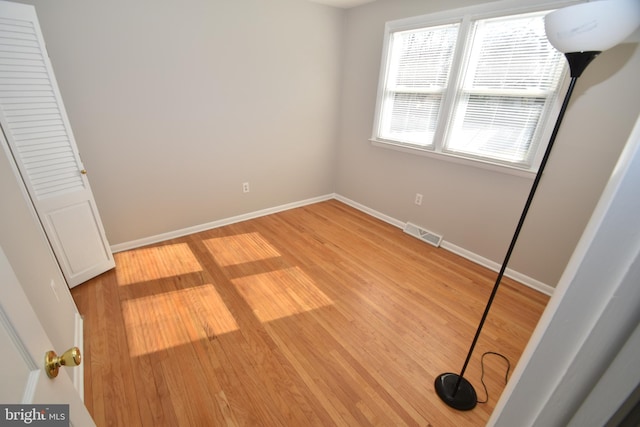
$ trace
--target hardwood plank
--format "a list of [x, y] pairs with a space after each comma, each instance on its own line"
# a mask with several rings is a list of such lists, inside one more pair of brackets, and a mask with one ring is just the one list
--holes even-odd
[[[174, 426], [225, 425], [229, 426], [360, 425], [484, 426], [504, 386], [506, 363], [493, 355], [485, 358], [484, 380], [490, 394], [489, 401], [468, 412], [458, 412], [441, 403], [432, 386], [438, 373], [460, 370], [496, 274], [442, 249], [429, 246], [395, 228], [339, 202], [331, 200], [215, 229], [115, 255], [117, 268], [71, 290], [85, 323], [85, 389], [87, 406], [99, 426]], [[485, 350], [504, 353], [514, 368], [549, 298], [509, 279], [504, 279], [466, 374], [483, 400], [480, 359]]]

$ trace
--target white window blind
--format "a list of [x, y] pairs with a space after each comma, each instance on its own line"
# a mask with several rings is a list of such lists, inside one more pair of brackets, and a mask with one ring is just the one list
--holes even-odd
[[442, 105], [443, 97], [448, 85], [450, 71], [459, 25], [455, 24], [414, 31], [397, 32], [393, 34], [390, 65], [388, 69], [387, 80], [385, 87], [385, 102], [383, 107], [380, 134], [380, 138], [423, 146], [433, 145], [433, 139]]
[[535, 134], [540, 132], [547, 112], [551, 106], [564, 71], [564, 57], [548, 43], [544, 31], [543, 14], [537, 13], [532, 15], [476, 21], [472, 28], [473, 40], [466, 63], [466, 72], [455, 105], [453, 120], [444, 148], [447, 151], [528, 166], [531, 162], [539, 141]]
[[497, 11], [478, 19], [471, 15], [447, 18], [450, 24], [438, 25], [420, 24], [418, 19], [412, 19], [408, 30], [406, 22], [387, 26], [387, 49], [383, 63], [373, 141], [416, 149], [422, 152], [492, 163], [525, 170], [535, 170], [537, 150], [545, 144], [553, 121], [551, 116], [559, 109], [558, 95], [567, 69], [565, 58], [547, 40], [544, 30], [544, 15], [550, 11], [539, 11], [503, 16]]

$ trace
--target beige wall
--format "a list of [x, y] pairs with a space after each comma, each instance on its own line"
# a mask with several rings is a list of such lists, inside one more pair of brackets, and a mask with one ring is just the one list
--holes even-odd
[[[452, 244], [498, 263], [502, 260], [532, 180], [515, 176], [375, 147], [370, 142], [385, 21], [480, 3], [476, 0], [383, 0], [345, 11], [298, 0], [81, 1], [22, 0], [35, 5], [78, 145], [87, 169], [110, 243], [115, 245], [335, 192], [400, 221], [411, 221], [440, 234]], [[514, 270], [554, 287], [592, 211], [640, 109], [640, 52], [637, 44], [625, 44], [602, 54], [587, 70], [578, 85], [551, 160], [510, 265]], [[424, 204], [417, 208], [412, 202], [416, 191], [424, 195]], [[251, 193], [243, 195], [240, 184], [251, 182]]]
[[[401, 221], [410, 221], [442, 235], [446, 241], [501, 264], [532, 182], [530, 179], [371, 146], [368, 140], [371, 136], [385, 21], [480, 3], [480, 1], [450, 1], [379, 0], [371, 4], [348, 11], [346, 25], [336, 192], [344, 196]], [[640, 110], [640, 50], [637, 43], [621, 45], [604, 53], [591, 64], [578, 83], [551, 157], [510, 264], [512, 269], [551, 286], [555, 286], [592, 212]], [[415, 192], [424, 194], [424, 204], [419, 207], [413, 204]]]
[[[23, 0], [35, 6], [69, 117], [111, 245], [118, 244], [333, 192], [340, 61], [343, 11], [299, 0], [191, 0], [187, 1], [127, 0], [60, 0]], [[251, 184], [251, 193], [242, 194], [242, 182]]]

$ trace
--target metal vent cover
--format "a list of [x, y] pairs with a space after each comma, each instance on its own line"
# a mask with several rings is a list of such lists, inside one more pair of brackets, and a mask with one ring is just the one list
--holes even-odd
[[411, 223], [407, 222], [404, 227], [403, 231], [406, 233], [419, 239], [436, 247], [440, 246], [442, 240], [442, 236], [436, 234], [430, 231]]

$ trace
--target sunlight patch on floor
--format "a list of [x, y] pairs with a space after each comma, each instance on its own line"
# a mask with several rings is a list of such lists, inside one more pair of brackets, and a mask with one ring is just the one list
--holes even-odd
[[117, 266], [116, 271], [118, 283], [121, 285], [126, 285], [182, 275], [202, 271], [202, 267], [189, 247], [187, 243], [180, 243], [155, 247], [138, 249], [114, 254], [114, 258]]
[[239, 329], [235, 319], [212, 284], [204, 284], [196, 287], [123, 301], [122, 308], [131, 358], [168, 349], [200, 340], [211, 339], [216, 336], [235, 331]]
[[266, 322], [332, 305], [333, 301], [314, 285], [314, 281], [298, 267], [293, 267], [285, 269], [233, 279], [232, 282], [238, 291], [249, 305], [258, 319], [262, 322]]
[[214, 238], [205, 240], [204, 243], [215, 260], [218, 265], [222, 267], [258, 261], [282, 256], [260, 233], [254, 232], [243, 234]]

